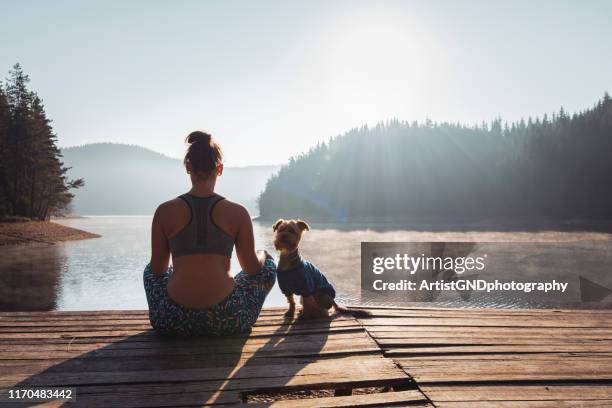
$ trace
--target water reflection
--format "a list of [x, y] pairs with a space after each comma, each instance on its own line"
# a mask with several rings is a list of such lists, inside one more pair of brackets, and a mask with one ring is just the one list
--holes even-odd
[[62, 273], [65, 269], [66, 263], [66, 255], [63, 246], [41, 246], [36, 248], [18, 247], [9, 247], [1, 249], [2, 258], [0, 264], [0, 310], [5, 311], [52, 310], [57, 307], [57, 295]]
[[[142, 271], [150, 256], [149, 241], [150, 217], [94, 217], [61, 221], [66, 225], [100, 234], [101, 238], [66, 243], [42, 247], [0, 248], [0, 310], [75, 310], [146, 309], [146, 301], [142, 285]], [[544, 270], [547, 279], [563, 277], [571, 282], [571, 296], [579, 302], [571, 306], [612, 307], [612, 295], [594, 305], [580, 304], [579, 287], [579, 275], [604, 286], [612, 287], [612, 274], [608, 273], [612, 260], [612, 235], [600, 233], [522, 232], [440, 232], [404, 230], [397, 226], [353, 225], [311, 224], [313, 228], [303, 239], [301, 249], [304, 256], [320, 267], [336, 287], [341, 302], [379, 304], [372, 299], [360, 298], [360, 241], [396, 242], [475, 241], [482, 243], [507, 242], [523, 242], [520, 250], [488, 249], [503, 262], [501, 270], [512, 271], [514, 279], [527, 279], [541, 276]], [[470, 306], [493, 307], [550, 307], [560, 300], [534, 294], [472, 294], [468, 303], [457, 293], [436, 296], [435, 305], [459, 307]], [[273, 252], [271, 223], [256, 221], [254, 227], [257, 247]], [[266, 302], [266, 306], [285, 306], [285, 301], [276, 284]], [[404, 300], [390, 294], [385, 304], [394, 305]], [[239, 272], [239, 265], [234, 255], [232, 262], [232, 273]], [[563, 271], [562, 276], [554, 271]]]

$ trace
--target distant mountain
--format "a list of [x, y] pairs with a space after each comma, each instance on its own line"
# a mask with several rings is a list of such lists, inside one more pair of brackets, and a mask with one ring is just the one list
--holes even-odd
[[[70, 167], [69, 176], [73, 178], [85, 178], [85, 187], [75, 191], [76, 196], [73, 202], [73, 211], [80, 215], [151, 215], [160, 203], [186, 192], [190, 186], [189, 178], [180, 160], [137, 146], [107, 143], [98, 143], [62, 149], [65, 164]], [[256, 204], [257, 195], [265, 188], [266, 181], [279, 170], [279, 166], [266, 166], [226, 167], [223, 174], [219, 179], [217, 189], [220, 194], [246, 206], [254, 217], [259, 213]]]

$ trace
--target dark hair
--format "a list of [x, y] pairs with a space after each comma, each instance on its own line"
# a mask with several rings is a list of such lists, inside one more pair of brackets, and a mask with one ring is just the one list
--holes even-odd
[[198, 178], [205, 179], [209, 177], [212, 171], [216, 169], [218, 165], [222, 163], [223, 157], [222, 151], [220, 147], [212, 138], [210, 134], [200, 131], [194, 131], [187, 136], [186, 141], [189, 145], [183, 163], [185, 165], [190, 164], [193, 172]]

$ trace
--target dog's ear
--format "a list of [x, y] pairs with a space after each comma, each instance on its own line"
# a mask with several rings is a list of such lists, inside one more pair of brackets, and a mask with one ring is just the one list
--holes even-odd
[[300, 230], [305, 231], [303, 230], [309, 231], [309, 225], [304, 221], [298, 219], [296, 223]]
[[274, 232], [276, 231], [281, 223], [284, 222], [284, 219], [280, 218], [282, 219], [278, 219], [273, 225], [272, 228]]

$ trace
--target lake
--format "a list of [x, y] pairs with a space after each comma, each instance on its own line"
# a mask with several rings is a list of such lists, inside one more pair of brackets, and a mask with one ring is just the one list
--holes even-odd
[[[398, 294], [390, 294], [382, 303], [379, 299], [361, 298], [360, 281], [360, 246], [362, 241], [383, 242], [477, 241], [488, 245], [488, 250], [502, 260], [505, 269], [487, 270], [487, 278], [507, 278], [509, 268], [514, 279], [556, 279], [568, 282], [568, 291], [562, 295], [553, 293], [541, 294], [473, 293], [467, 302], [459, 293], [445, 293], [410, 304], [460, 307], [537, 308], [554, 306], [612, 308], [612, 295], [593, 301], [585, 301], [581, 296], [584, 283], [579, 277], [604, 288], [612, 288], [612, 235], [605, 233], [578, 232], [432, 232], [411, 230], [389, 225], [341, 224], [313, 224], [311, 231], [304, 236], [301, 247], [304, 256], [319, 267], [336, 287], [340, 302], [394, 305], [402, 304], [407, 299]], [[147, 305], [142, 285], [142, 271], [150, 256], [149, 235], [151, 217], [121, 217], [113, 216], [60, 220], [61, 224], [100, 234], [101, 238], [39, 246], [7, 247], [0, 249], [0, 310], [74, 310], [145, 309]], [[273, 253], [271, 223], [254, 221], [256, 245]], [[286, 300], [276, 285], [267, 299], [266, 306], [284, 306]], [[500, 251], [495, 243], [521, 243], [522, 250]], [[232, 261], [232, 273], [238, 273], [239, 267], [235, 255]]]

